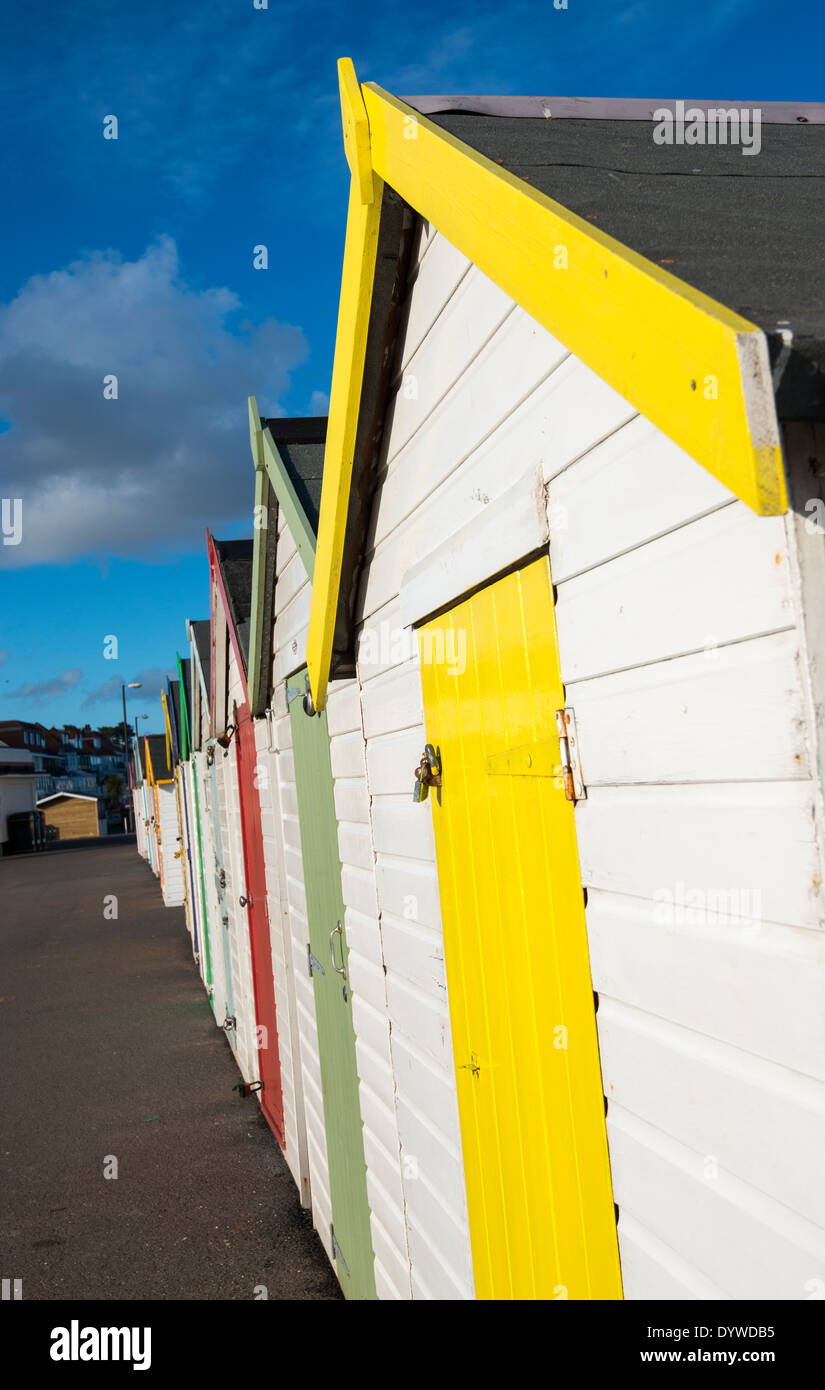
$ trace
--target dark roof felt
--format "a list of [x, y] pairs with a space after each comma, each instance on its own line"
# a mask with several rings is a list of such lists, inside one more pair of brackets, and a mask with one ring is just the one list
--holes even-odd
[[156, 780], [166, 780], [173, 774], [167, 765], [166, 750], [166, 739], [165, 734], [147, 735], [153, 773]]
[[236, 632], [245, 668], [248, 669], [253, 549], [254, 543], [251, 539], [214, 541], [229, 605], [232, 624]]
[[169, 708], [172, 733], [172, 741], [173, 755], [176, 759], [180, 757], [182, 748], [180, 690], [180, 681], [171, 679], [168, 683]]
[[[183, 694], [188, 720], [191, 724], [192, 699], [191, 658], [182, 656], [180, 659], [180, 666], [182, 678]], [[181, 720], [183, 725], [184, 720], [183, 707], [181, 710]], [[190, 732], [187, 726], [187, 744]]]
[[448, 112], [430, 114], [431, 121], [637, 252], [764, 329], [774, 364], [783, 347], [783, 334], [792, 333], [791, 354], [785, 352], [776, 384], [778, 413], [783, 418], [825, 417], [825, 256], [821, 247], [825, 222], [825, 125], [811, 121], [771, 123], [767, 107], [761, 125], [759, 154], [745, 155], [740, 145], [654, 144], [652, 119], [555, 118]]
[[202, 620], [198, 620], [191, 623], [197, 654], [202, 669], [207, 691], [210, 687], [211, 675], [211, 624], [209, 618]]
[[300, 419], [269, 418], [262, 421], [264, 427], [269, 429], [308, 521], [317, 537], [327, 423], [326, 417], [311, 417]]

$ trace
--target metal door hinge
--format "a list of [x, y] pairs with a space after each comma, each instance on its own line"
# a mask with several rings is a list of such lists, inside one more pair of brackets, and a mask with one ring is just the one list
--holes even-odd
[[313, 954], [310, 943], [307, 943], [307, 958], [310, 977], [315, 974], [325, 975], [325, 971], [323, 966], [317, 958]]
[[586, 798], [586, 790], [583, 781], [579, 756], [579, 747], [575, 713], [573, 707], [566, 706], [556, 711], [556, 720], [560, 746], [562, 783], [566, 798], [574, 803]]
[[350, 1271], [340, 1246], [336, 1238], [333, 1224], [330, 1227], [330, 1236], [334, 1259], [339, 1263], [347, 1277], [350, 1277]]
[[574, 803], [587, 798], [579, 758], [575, 711], [569, 706], [556, 711], [557, 737], [524, 745], [485, 758], [485, 768], [488, 775], [552, 777], [556, 786], [563, 790], [566, 798]]

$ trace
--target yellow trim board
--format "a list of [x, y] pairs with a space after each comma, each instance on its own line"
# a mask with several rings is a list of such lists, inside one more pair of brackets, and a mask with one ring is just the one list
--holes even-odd
[[365, 359], [383, 189], [383, 184], [375, 179], [373, 202], [362, 203], [358, 179], [354, 175], [351, 183], [339, 311], [331, 389], [307, 649], [307, 664], [314, 703], [317, 711], [325, 708], [340, 583], [341, 566]]
[[613, 239], [438, 127], [372, 83], [361, 89], [369, 120], [374, 171], [503, 290], [627, 400], [759, 514], [780, 514], [788, 508], [765, 334], [758, 327]]

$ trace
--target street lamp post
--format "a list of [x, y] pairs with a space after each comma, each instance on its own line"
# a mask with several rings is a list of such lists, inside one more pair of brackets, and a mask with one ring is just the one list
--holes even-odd
[[[129, 760], [128, 733], [129, 727], [127, 722], [125, 688], [136, 689], [142, 688], [140, 682], [122, 683], [123, 730], [124, 752], [127, 768], [128, 769]], [[133, 809], [130, 796], [127, 811], [127, 829], [135, 830], [133, 814]]]

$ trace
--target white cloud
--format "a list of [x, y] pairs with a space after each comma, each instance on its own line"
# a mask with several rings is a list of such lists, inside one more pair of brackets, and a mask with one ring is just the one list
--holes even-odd
[[40, 703], [62, 696], [79, 684], [83, 674], [81, 668], [72, 668], [65, 671], [58, 676], [34, 683], [24, 684], [9, 694], [8, 698]]
[[[278, 400], [289, 384], [289, 374], [307, 355], [301, 329], [269, 319], [250, 325], [237, 296], [227, 287], [196, 289], [181, 279], [175, 243], [164, 236], [136, 261], [126, 262], [114, 252], [100, 252], [51, 274], [33, 277], [0, 313], [0, 412], [13, 426], [0, 436], [0, 472], [3, 494], [23, 498], [23, 543], [0, 550], [5, 565], [24, 565], [87, 555], [149, 555], [202, 545], [205, 525], [229, 524], [249, 514], [252, 504], [252, 467], [247, 444], [247, 395], [256, 393], [262, 412], [283, 413]], [[117, 399], [104, 399], [104, 377], [117, 376]]]
[[[172, 670], [165, 670], [160, 667], [152, 667], [137, 674], [132, 679], [141, 686], [140, 691], [127, 691], [129, 699], [137, 701], [153, 699], [160, 695], [161, 691], [165, 691], [167, 680], [176, 678]], [[87, 708], [114, 700], [121, 702], [122, 679], [118, 676], [109, 679], [87, 695], [83, 702], [82, 708]]]

